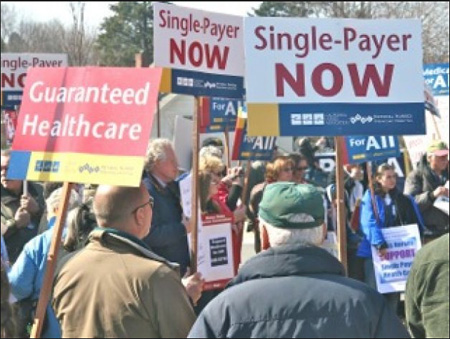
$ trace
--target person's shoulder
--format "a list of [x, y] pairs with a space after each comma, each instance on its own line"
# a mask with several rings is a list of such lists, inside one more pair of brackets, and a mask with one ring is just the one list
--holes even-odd
[[417, 266], [426, 265], [433, 262], [449, 262], [449, 234], [446, 234], [437, 239], [432, 241], [424, 246], [417, 254], [414, 262], [414, 266], [419, 267]]

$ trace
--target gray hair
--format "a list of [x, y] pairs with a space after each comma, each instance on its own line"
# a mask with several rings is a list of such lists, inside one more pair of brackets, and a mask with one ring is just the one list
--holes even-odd
[[[51, 194], [46, 200], [47, 211], [51, 213], [56, 209], [58, 209], [60, 205], [60, 200], [61, 202], [63, 188], [59, 188], [54, 191]], [[68, 206], [68, 211], [72, 210], [80, 205], [80, 199], [79, 195], [76, 191], [72, 189], [70, 195]]]
[[159, 161], [164, 161], [167, 157], [167, 149], [174, 149], [173, 145], [171, 141], [167, 139], [156, 139], [151, 141], [148, 145], [146, 159], [145, 168], [150, 172], [152, 171], [155, 165]]
[[276, 227], [260, 219], [260, 226], [264, 226], [267, 231], [271, 247], [279, 247], [285, 245], [299, 245], [312, 246], [310, 245], [319, 246], [323, 244], [324, 238], [324, 231], [322, 225], [317, 227], [305, 229], [285, 229]]

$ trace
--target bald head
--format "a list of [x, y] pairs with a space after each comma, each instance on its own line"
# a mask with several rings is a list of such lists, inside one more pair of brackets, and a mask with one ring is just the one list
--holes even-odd
[[135, 217], [133, 212], [136, 208], [149, 200], [149, 195], [144, 185], [137, 187], [124, 187], [100, 185], [97, 190], [94, 200], [94, 210], [98, 223], [100, 227], [120, 229], [126, 231], [135, 221]]

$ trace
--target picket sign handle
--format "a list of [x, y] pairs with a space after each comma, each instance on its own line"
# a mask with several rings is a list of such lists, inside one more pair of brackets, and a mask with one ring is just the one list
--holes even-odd
[[194, 121], [193, 130], [193, 151], [192, 174], [192, 198], [191, 223], [192, 227], [191, 234], [191, 272], [189, 273], [193, 274], [197, 273], [198, 247], [198, 220], [199, 216], [198, 211], [198, 200], [199, 192], [198, 188], [199, 184], [198, 176], [199, 172], [199, 113], [202, 108], [202, 101], [199, 97], [195, 97], [195, 103], [193, 121]]
[[227, 171], [231, 169], [231, 158], [230, 149], [230, 145], [229, 130], [227, 125], [224, 132], [225, 140], [224, 150], [226, 161], [227, 167]]
[[344, 267], [346, 272], [348, 272], [347, 257], [347, 243], [346, 226], [347, 222], [345, 202], [344, 170], [343, 167], [343, 137], [335, 137], [336, 151], [336, 178], [337, 200], [338, 223], [337, 227], [338, 247], [338, 253], [340, 261]]
[[52, 240], [50, 250], [47, 258], [47, 262], [45, 274], [40, 294], [30, 338], [40, 338], [44, 323], [47, 306], [50, 300], [49, 300], [52, 293], [54, 274], [56, 268], [59, 250], [66, 218], [70, 195], [73, 185], [72, 183], [65, 182], [62, 189], [62, 198], [60, 202], [55, 227], [54, 225]]

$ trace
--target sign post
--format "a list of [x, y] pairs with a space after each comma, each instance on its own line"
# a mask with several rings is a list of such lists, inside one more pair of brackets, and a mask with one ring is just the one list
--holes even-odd
[[346, 228], [347, 220], [345, 202], [344, 172], [343, 166], [342, 155], [343, 137], [335, 137], [336, 153], [336, 173], [337, 203], [338, 223], [337, 227], [338, 245], [338, 251], [339, 259], [342, 264], [348, 273], [347, 256], [347, 241]]
[[241, 100], [244, 95], [244, 66], [242, 60], [244, 60], [243, 41], [243, 19], [240, 17], [200, 11], [156, 2], [154, 6], [154, 25], [155, 65], [159, 66], [164, 68], [160, 91], [195, 96], [195, 108], [194, 113], [192, 181], [192, 214], [191, 223], [193, 225], [192, 240], [191, 274], [198, 270], [198, 235], [197, 231], [198, 219], [198, 187], [199, 115], [203, 110], [200, 97], [236, 98]]
[[191, 255], [191, 274], [195, 274], [197, 272], [198, 244], [198, 222], [199, 214], [198, 207], [199, 183], [199, 178], [198, 174], [199, 170], [199, 122], [198, 115], [201, 110], [201, 100], [197, 97], [195, 97], [194, 119], [193, 138], [193, 152], [192, 175], [192, 192], [191, 225], [193, 225], [191, 233], [192, 252]]
[[52, 238], [50, 250], [47, 259], [47, 266], [40, 294], [32, 329], [30, 336], [30, 338], [40, 338], [45, 320], [46, 310], [52, 291], [54, 274], [57, 263], [57, 257], [61, 243], [61, 240], [67, 213], [68, 205], [73, 184], [65, 182], [63, 186], [62, 197], [60, 204]]
[[158, 90], [161, 77], [161, 69], [91, 68], [33, 68], [28, 73], [16, 134], [12, 148], [11, 158], [7, 178], [11, 180], [51, 181], [64, 182], [63, 196], [59, 209], [36, 316], [32, 331], [32, 338], [40, 337], [51, 291], [57, 256], [63, 230], [72, 183], [86, 183], [131, 186], [136, 187], [140, 185], [146, 150], [151, 129]]

